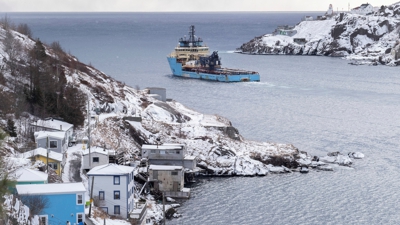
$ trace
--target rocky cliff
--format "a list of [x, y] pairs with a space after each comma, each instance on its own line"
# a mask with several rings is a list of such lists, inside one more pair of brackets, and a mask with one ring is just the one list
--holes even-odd
[[298, 55], [315, 55], [324, 56], [343, 57], [357, 64], [369, 64], [398, 65], [400, 56], [399, 47], [399, 34], [400, 2], [389, 6], [382, 6], [379, 11], [369, 15], [360, 15], [348, 13], [339, 13], [338, 15], [323, 20], [303, 21], [298, 24], [293, 28], [298, 32], [291, 37], [282, 35], [267, 34], [254, 38], [237, 49], [237, 52], [248, 54], [275, 54]]

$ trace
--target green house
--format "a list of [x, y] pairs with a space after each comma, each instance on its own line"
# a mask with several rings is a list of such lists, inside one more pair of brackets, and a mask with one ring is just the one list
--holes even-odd
[[34, 184], [44, 184], [48, 183], [48, 174], [45, 173], [37, 170], [33, 170], [28, 168], [20, 168], [9, 175], [11, 175], [10, 177], [16, 180], [17, 184], [17, 185]]

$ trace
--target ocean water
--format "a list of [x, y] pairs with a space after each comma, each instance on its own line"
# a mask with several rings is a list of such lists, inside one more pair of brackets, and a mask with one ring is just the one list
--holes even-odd
[[[192, 197], [177, 210], [183, 217], [168, 221], [169, 224], [399, 224], [400, 156], [400, 89], [399, 68], [382, 66], [351, 66], [347, 61], [337, 58], [309, 56], [265, 56], [234, 54], [233, 50], [253, 38], [273, 31], [277, 25], [294, 25], [305, 15], [315, 16], [322, 13], [292, 13], [45, 13], [7, 13], [15, 23], [27, 23], [32, 29], [34, 36], [47, 43], [58, 40], [62, 46], [85, 63], [90, 63], [107, 74], [134, 87], [158, 86], [167, 88], [168, 98], [172, 98], [202, 113], [217, 114], [227, 117], [244, 137], [251, 140], [290, 143], [302, 150], [321, 157], [332, 151], [350, 152], [361, 151], [367, 156], [362, 160], [356, 160], [352, 168], [338, 168], [333, 172], [321, 172], [311, 171], [307, 174], [295, 173], [252, 178], [242, 177], [200, 179], [192, 188]], [[211, 50], [218, 50], [224, 66], [258, 71], [261, 76], [261, 83], [234, 83], [228, 84], [176, 78], [172, 77], [166, 58], [182, 36], [187, 34], [190, 25], [195, 25], [197, 36], [202, 37]]]

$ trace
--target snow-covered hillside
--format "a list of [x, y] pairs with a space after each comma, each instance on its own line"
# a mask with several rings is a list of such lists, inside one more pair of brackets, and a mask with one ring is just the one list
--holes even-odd
[[[355, 63], [360, 64], [373, 64], [398, 65], [400, 56], [399, 47], [399, 35], [400, 3], [396, 3], [382, 8], [374, 14], [364, 16], [350, 13], [341, 13], [331, 18], [325, 20], [303, 21], [298, 24], [293, 28], [298, 32], [293, 36], [276, 35], [268, 34], [257, 37], [238, 48], [238, 52], [249, 54], [279, 54], [302, 55], [314, 55], [342, 57], [351, 60]], [[301, 42], [305, 39], [305, 43]]]
[[[68, 67], [64, 62], [59, 68], [63, 73], [68, 85], [77, 87], [87, 95], [90, 103], [90, 113], [96, 115], [95, 110], [102, 112], [92, 120], [92, 139], [93, 145], [101, 146], [125, 152], [127, 158], [140, 156], [140, 148], [142, 144], [155, 144], [157, 138], [166, 143], [185, 143], [190, 155], [197, 156], [198, 164], [212, 174], [229, 175], [235, 174], [242, 175], [264, 175], [268, 173], [270, 164], [278, 166], [282, 165], [295, 167], [299, 152], [295, 147], [289, 144], [280, 144], [265, 142], [256, 142], [245, 140], [226, 118], [214, 115], [206, 115], [194, 111], [175, 101], [160, 101], [148, 95], [148, 90], [137, 90], [111, 78], [96, 69], [78, 62], [76, 58], [69, 55], [67, 61], [78, 63], [80, 69]], [[15, 82], [28, 83], [28, 77], [21, 77], [17, 80], [6, 68], [3, 73], [6, 82], [0, 84], [3, 93], [12, 92]], [[25, 35], [12, 31], [13, 36], [26, 49], [33, 49], [36, 43]], [[7, 68], [11, 56], [5, 51], [4, 40], [0, 45], [0, 67]], [[27, 51], [20, 51], [15, 61], [22, 64], [27, 60]], [[134, 122], [123, 119], [128, 116], [134, 116], [141, 117], [142, 122]], [[55, 52], [50, 48], [46, 46], [46, 55], [55, 57]], [[4, 29], [0, 29], [0, 39], [5, 39], [6, 33]], [[84, 126], [81, 131], [85, 131]]]

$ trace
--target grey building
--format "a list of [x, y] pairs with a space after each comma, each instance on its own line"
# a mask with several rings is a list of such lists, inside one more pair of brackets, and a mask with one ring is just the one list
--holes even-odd
[[182, 144], [164, 144], [160, 145], [142, 145], [142, 158], [148, 158], [148, 163], [151, 165], [166, 165], [181, 166], [189, 170], [194, 170], [196, 167], [196, 161], [194, 156], [186, 156], [186, 146]]
[[149, 174], [149, 180], [154, 182], [154, 188], [159, 191], [163, 192], [167, 197], [184, 198], [190, 198], [190, 188], [184, 188], [184, 174], [182, 166], [168, 166], [154, 165], [150, 165], [148, 170]]
[[67, 149], [67, 136], [66, 132], [61, 131], [59, 132], [43, 131], [39, 131], [34, 133], [35, 141], [38, 147], [49, 149], [52, 151], [63, 154]]

